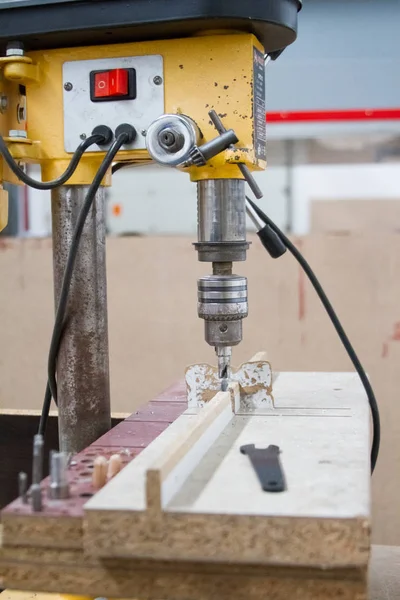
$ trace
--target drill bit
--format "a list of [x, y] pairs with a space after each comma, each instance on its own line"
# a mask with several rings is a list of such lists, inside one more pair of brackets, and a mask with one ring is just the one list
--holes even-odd
[[216, 351], [218, 359], [218, 375], [221, 381], [221, 390], [225, 392], [228, 388], [229, 382], [231, 375], [231, 369], [230, 362], [231, 360], [232, 348], [229, 346], [225, 347], [216, 347]]

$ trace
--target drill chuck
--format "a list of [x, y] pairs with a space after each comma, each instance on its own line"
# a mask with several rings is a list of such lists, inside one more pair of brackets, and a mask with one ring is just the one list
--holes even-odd
[[242, 321], [248, 314], [247, 281], [245, 277], [233, 275], [209, 275], [198, 280], [198, 314], [205, 322], [205, 338], [208, 344], [215, 347], [236, 346], [242, 339]]

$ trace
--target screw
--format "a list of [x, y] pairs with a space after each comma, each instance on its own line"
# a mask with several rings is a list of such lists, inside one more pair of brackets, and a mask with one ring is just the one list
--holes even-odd
[[70, 82], [66, 82], [64, 85], [65, 92], [66, 91], [71, 91], [73, 88], [73, 84]]
[[147, 134], [147, 130], [144, 129], [142, 130], [141, 131], [142, 136], [144, 136], [144, 138]]
[[219, 327], [220, 332], [222, 333], [226, 333], [228, 329], [228, 325], [226, 324], [221, 324]]
[[6, 111], [8, 107], [8, 100], [7, 96], [3, 95], [1, 95], [0, 100], [0, 112], [2, 113]]
[[80, 134], [80, 139], [83, 140], [87, 139], [87, 135], [85, 133], [81, 133], [83, 134]]
[[154, 84], [157, 85], [161, 85], [163, 82], [163, 80], [161, 76], [155, 76], [153, 79]]

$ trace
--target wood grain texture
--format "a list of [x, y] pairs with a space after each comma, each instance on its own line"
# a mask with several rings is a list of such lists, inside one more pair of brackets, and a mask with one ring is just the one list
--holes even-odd
[[[176, 437], [165, 452], [149, 464], [145, 475], [146, 479], [146, 494], [147, 510], [159, 511], [165, 508], [172, 497], [174, 497], [194, 469], [234, 416], [235, 404], [235, 398], [239, 398], [239, 388], [238, 384], [232, 384], [229, 391], [217, 393], [213, 399], [203, 408], [199, 412], [191, 427], [187, 428], [184, 433]], [[131, 475], [127, 470], [126, 475], [127, 479]], [[110, 499], [113, 491], [109, 487]], [[135, 468], [135, 464], [129, 471]]]

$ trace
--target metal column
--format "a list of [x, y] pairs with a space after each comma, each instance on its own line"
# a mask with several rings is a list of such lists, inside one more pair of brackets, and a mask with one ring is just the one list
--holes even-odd
[[[105, 188], [100, 188], [87, 218], [80, 242], [70, 289], [67, 313], [67, 320], [58, 357], [57, 371], [60, 450], [69, 453], [76, 453], [89, 445], [111, 428], [110, 404], [106, 267], [105, 234]], [[88, 189], [88, 186], [65, 186], [52, 191], [52, 211], [53, 257], [55, 300], [57, 304], [66, 262], [73, 232]]]

